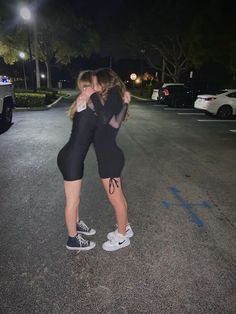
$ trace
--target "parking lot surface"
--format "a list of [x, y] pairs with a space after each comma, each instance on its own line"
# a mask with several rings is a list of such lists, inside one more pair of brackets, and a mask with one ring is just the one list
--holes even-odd
[[149, 102], [134, 101], [130, 106], [130, 119], [123, 125], [117, 140], [125, 154], [126, 162], [123, 174], [124, 189], [129, 205], [129, 216], [135, 235], [131, 241], [131, 246], [116, 252], [109, 253], [102, 250], [102, 244], [115, 223], [113, 211], [107, 200], [99, 179], [95, 155], [92, 146], [86, 159], [84, 183], [81, 199], [81, 218], [98, 231], [93, 239], [96, 243], [95, 249], [88, 252], [75, 253], [66, 250], [65, 246], [67, 238], [64, 221], [64, 201], [63, 182], [56, 164], [57, 153], [69, 138], [71, 123], [65, 114], [72, 99], [62, 100], [51, 110], [39, 112], [14, 112], [14, 123], [8, 131], [0, 135], [0, 188], [1, 198], [0, 211], [1, 253], [0, 260], [1, 284], [0, 293], [1, 313], [109, 313], [114, 314], [135, 313], [236, 313], [235, 291], [236, 237], [236, 120], [221, 121], [192, 110], [175, 110]]

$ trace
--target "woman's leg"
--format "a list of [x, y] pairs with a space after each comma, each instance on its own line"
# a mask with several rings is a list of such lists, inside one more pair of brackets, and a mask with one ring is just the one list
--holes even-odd
[[65, 216], [66, 224], [68, 232], [69, 237], [74, 237], [77, 233], [76, 224], [79, 218], [78, 217], [78, 211], [80, 199], [80, 194], [82, 182], [82, 178], [81, 180], [71, 181], [64, 181], [64, 186], [66, 199]]
[[[118, 232], [123, 235], [127, 234], [126, 233], [126, 227], [128, 223], [127, 208], [127, 203], [121, 187], [121, 179], [119, 178], [114, 178], [112, 183], [111, 180], [113, 179], [107, 178], [106, 179], [102, 179], [102, 182], [106, 192], [109, 200], [113, 207], [115, 211], [116, 219], [118, 227]], [[113, 184], [112, 192], [111, 194], [111, 190], [110, 185]], [[116, 183], [113, 181], [116, 180]]]

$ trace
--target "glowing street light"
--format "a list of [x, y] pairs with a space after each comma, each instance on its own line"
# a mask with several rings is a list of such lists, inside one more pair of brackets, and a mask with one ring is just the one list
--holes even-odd
[[20, 52], [19, 55], [21, 59], [25, 59], [25, 53], [24, 52]]
[[25, 88], [27, 91], [27, 84], [25, 70], [25, 62], [24, 61], [26, 56], [24, 52], [19, 52], [19, 55], [22, 60], [23, 70], [24, 82]]
[[42, 73], [41, 76], [42, 79], [45, 79], [46, 75]]
[[23, 19], [27, 21], [31, 20], [31, 14], [30, 10], [26, 7], [22, 7], [20, 10], [20, 15]]
[[130, 76], [130, 79], [134, 81], [137, 79], [137, 74], [136, 73], [132, 73]]

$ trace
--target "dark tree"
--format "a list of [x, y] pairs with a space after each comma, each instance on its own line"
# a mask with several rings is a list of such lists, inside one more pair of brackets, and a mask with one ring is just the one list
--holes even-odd
[[[81, 56], [89, 56], [91, 52], [97, 49], [99, 40], [98, 35], [88, 18], [84, 18], [76, 12], [69, 2], [60, 3], [59, 6], [56, 0], [52, 0], [49, 2], [43, 2], [41, 6], [35, 8], [34, 17], [37, 21], [38, 47], [37, 45], [39, 60], [45, 64], [47, 71], [47, 87], [51, 88], [51, 67], [54, 62], [57, 62], [63, 64], [67, 64], [74, 58]], [[16, 18], [17, 23], [11, 23], [11, 19], [14, 20], [13, 12], [10, 11], [10, 8], [5, 6], [2, 14], [0, 20], [3, 26], [8, 23], [12, 25], [11, 29], [7, 29], [7, 32], [3, 32], [0, 36], [0, 54], [6, 63], [12, 64], [18, 60], [19, 58], [18, 54], [20, 50], [26, 50], [27, 45], [25, 40], [23, 40], [26, 36], [26, 28], [20, 20]]]

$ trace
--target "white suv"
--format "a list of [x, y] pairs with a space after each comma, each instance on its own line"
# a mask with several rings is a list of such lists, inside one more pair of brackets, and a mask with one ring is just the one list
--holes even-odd
[[15, 102], [14, 87], [12, 83], [6, 82], [1, 82], [0, 80], [0, 120], [1, 122], [10, 123], [12, 122], [12, 110], [15, 106]]

